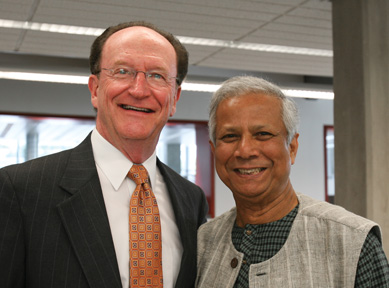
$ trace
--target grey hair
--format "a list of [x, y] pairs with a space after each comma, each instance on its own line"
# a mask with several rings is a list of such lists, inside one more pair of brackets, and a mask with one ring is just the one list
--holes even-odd
[[263, 93], [270, 96], [273, 96], [281, 100], [282, 108], [282, 119], [287, 131], [287, 142], [289, 145], [293, 138], [298, 131], [299, 123], [299, 114], [297, 104], [289, 97], [285, 96], [279, 87], [261, 78], [250, 76], [237, 76], [229, 79], [222, 83], [221, 87], [213, 94], [210, 105], [209, 112], [209, 120], [208, 124], [209, 130], [209, 136], [212, 142], [215, 144], [216, 138], [216, 112], [219, 105], [223, 100], [254, 93]]

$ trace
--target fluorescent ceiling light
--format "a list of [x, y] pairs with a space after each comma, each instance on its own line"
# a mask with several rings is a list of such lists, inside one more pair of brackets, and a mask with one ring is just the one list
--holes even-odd
[[[214, 39], [189, 37], [183, 36], [176, 36], [183, 44], [203, 46], [207, 46], [227, 48], [248, 50], [266, 52], [306, 55], [312, 56], [333, 57], [333, 50], [315, 49], [276, 45], [270, 45], [255, 43], [251, 43], [235, 41], [230, 41]], [[95, 36], [99, 36], [105, 29], [86, 27], [53, 24], [22, 21], [17, 21], [2, 19], [0, 19], [0, 27], [48, 32], [57, 33], [63, 33], [79, 35]]]
[[297, 47], [275, 45], [270, 45], [255, 43], [251, 43], [234, 41], [218, 40], [216, 39], [198, 38], [182, 36], [177, 36], [183, 44], [196, 45], [205, 46], [220, 47], [236, 49], [248, 50], [266, 52], [270, 52], [292, 54], [296, 54], [314, 56], [333, 57], [333, 50], [315, 49]]
[[66, 75], [54, 74], [34, 73], [20, 72], [16, 72], [0, 71], [0, 79], [21, 80], [28, 81], [49, 82], [56, 83], [79, 84], [87, 84], [89, 76], [82, 76]]
[[103, 33], [104, 29], [78, 26], [64, 25], [53, 24], [22, 21], [17, 21], [2, 19], [0, 19], [0, 27], [7, 28], [30, 30], [46, 32], [59, 33], [92, 36], [98, 36]]
[[[31, 73], [27, 72], [18, 72], [0, 71], [0, 79], [20, 80], [29, 81], [49, 82], [54, 83], [79, 84], [87, 85], [89, 76], [62, 75], [58, 74]], [[299, 90], [284, 89], [282, 90], [287, 96], [294, 97], [319, 99], [334, 100], [334, 92]], [[182, 85], [182, 90], [185, 91], [206, 92], [213, 93], [221, 86], [218, 84], [192, 83], [194, 82], [184, 82]]]

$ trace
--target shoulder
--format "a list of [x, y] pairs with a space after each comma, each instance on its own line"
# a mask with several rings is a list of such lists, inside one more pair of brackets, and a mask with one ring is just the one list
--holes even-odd
[[199, 240], [202, 238], [209, 238], [211, 237], [216, 238], [220, 237], [220, 234], [229, 233], [229, 230], [231, 233], [236, 217], [236, 209], [234, 206], [234, 208], [211, 220], [204, 224], [199, 228], [198, 233]]
[[236, 216], [236, 209], [234, 208], [229, 211], [215, 218], [200, 226], [197, 233], [197, 244], [198, 260], [203, 258], [208, 260], [209, 253], [213, 253], [216, 251], [223, 251], [225, 252], [233, 246], [231, 236], [232, 231]]
[[0, 198], [8, 199], [12, 203], [16, 198], [20, 206], [25, 208], [26, 212], [33, 203], [38, 203], [38, 197], [41, 204], [46, 200], [50, 201], [50, 196], [57, 188], [58, 179], [64, 174], [64, 168], [63, 163], [67, 161], [67, 152], [62, 152], [38, 158], [19, 164], [11, 165], [0, 170]]
[[26, 173], [31, 174], [38, 173], [42, 171], [45, 167], [49, 167], [56, 166], [60, 163], [63, 163], [63, 160], [68, 158], [69, 151], [64, 151], [44, 156], [33, 159], [19, 164], [15, 164], [5, 167], [0, 170], [3, 172], [12, 175], [17, 175]]
[[300, 205], [299, 210], [299, 214], [305, 217], [319, 221], [327, 221], [327, 223], [331, 223], [333, 225], [338, 225], [343, 226], [356, 231], [360, 231], [364, 233], [369, 232], [372, 228], [377, 227], [373, 230], [377, 230], [378, 235], [376, 236], [381, 237], [379, 230], [378, 224], [366, 218], [360, 216], [351, 212], [340, 206], [328, 203], [323, 201], [317, 200], [305, 195], [297, 193]]
[[54, 174], [58, 175], [59, 173], [63, 172], [72, 157], [75, 159], [79, 159], [78, 165], [88, 157], [93, 157], [92, 147], [88, 136], [81, 144], [74, 148], [40, 157], [18, 164], [14, 164], [0, 169], [2, 175], [8, 175], [9, 179], [16, 182], [22, 182], [26, 180], [25, 177], [28, 177], [29, 181], [37, 181], [43, 177], [48, 178]]

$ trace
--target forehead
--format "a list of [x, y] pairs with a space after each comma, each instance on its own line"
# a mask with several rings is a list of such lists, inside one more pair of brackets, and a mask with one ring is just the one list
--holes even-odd
[[282, 108], [280, 99], [276, 97], [262, 93], [251, 93], [226, 99], [221, 101], [216, 112], [216, 119], [218, 124], [223, 124], [232, 123], [236, 125], [244, 123], [247, 125], [253, 123], [264, 125], [271, 124], [278, 125], [282, 124]]
[[103, 47], [102, 54], [102, 62], [106, 59], [127, 57], [132, 55], [163, 59], [165, 61], [172, 61], [176, 64], [176, 54], [173, 46], [167, 39], [157, 32], [147, 27], [135, 26], [131, 27], [125, 28], [116, 32], [109, 37]]
[[[281, 117], [281, 100], [277, 97], [267, 94], [263, 92], [258, 92], [256, 93], [250, 93], [225, 99], [220, 102], [217, 112], [219, 112], [220, 108], [225, 109], [229, 109], [236, 110], [237, 107], [245, 109], [240, 112], [247, 111], [255, 111], [259, 110], [263, 111], [271, 111], [271, 114], [277, 114]], [[277, 111], [279, 113], [273, 113]]]

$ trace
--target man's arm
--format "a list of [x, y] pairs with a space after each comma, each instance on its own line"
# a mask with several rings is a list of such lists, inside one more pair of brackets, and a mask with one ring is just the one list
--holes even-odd
[[358, 288], [382, 288], [389, 287], [389, 266], [388, 261], [382, 247], [381, 243], [376, 235], [372, 229], [368, 235], [361, 250], [361, 252], [358, 264], [355, 282], [355, 287]]
[[16, 195], [10, 178], [5, 169], [1, 169], [0, 172], [0, 287], [9, 287], [11, 288], [24, 287], [25, 277], [25, 263], [24, 265], [25, 256], [24, 233], [19, 200]]

